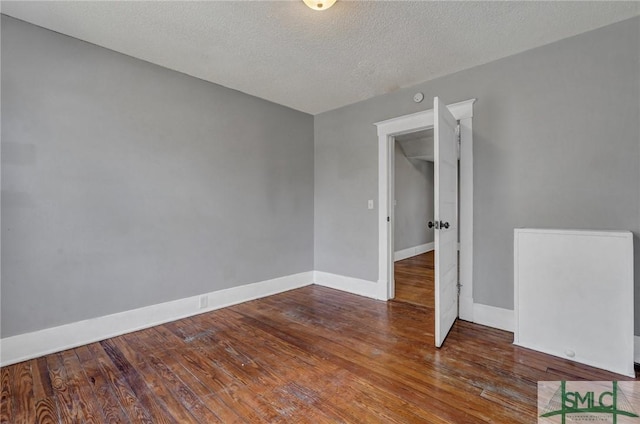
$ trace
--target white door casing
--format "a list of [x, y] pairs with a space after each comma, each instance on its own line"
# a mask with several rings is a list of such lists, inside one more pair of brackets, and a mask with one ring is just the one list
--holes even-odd
[[[434, 127], [434, 109], [423, 111], [390, 119], [376, 123], [378, 136], [378, 196], [379, 208], [378, 247], [379, 269], [377, 295], [378, 299], [387, 300], [394, 297], [393, 276], [393, 250], [391, 225], [393, 225], [393, 189], [393, 157], [395, 136], [414, 132]], [[459, 281], [461, 285], [459, 315], [462, 320], [473, 321], [473, 280], [473, 145], [472, 128], [473, 106], [475, 99], [448, 105], [448, 109], [460, 125], [460, 201], [459, 216], [460, 238], [460, 266]]]
[[434, 101], [434, 174], [435, 212], [434, 216], [435, 222], [435, 333], [435, 346], [440, 348], [458, 315], [458, 255], [457, 246], [458, 232], [457, 193], [458, 183], [457, 179], [458, 169], [457, 122], [446, 106], [439, 98], [435, 96]]

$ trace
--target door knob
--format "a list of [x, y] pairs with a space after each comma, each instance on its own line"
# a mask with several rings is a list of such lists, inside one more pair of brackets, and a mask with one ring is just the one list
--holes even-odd
[[450, 225], [448, 222], [438, 221], [432, 222], [434, 221], [429, 221], [428, 224], [428, 228], [443, 229], [448, 229]]

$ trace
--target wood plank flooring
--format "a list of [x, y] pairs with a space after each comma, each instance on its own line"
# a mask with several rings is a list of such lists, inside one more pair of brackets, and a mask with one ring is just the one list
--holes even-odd
[[434, 251], [430, 251], [419, 255], [395, 262], [394, 266], [395, 282], [395, 301], [404, 302], [419, 306], [434, 308]]
[[513, 346], [512, 334], [460, 321], [454, 326], [442, 349], [432, 347], [433, 309], [404, 302], [381, 302], [317, 286], [299, 289], [2, 368], [0, 372], [1, 390], [0, 419], [2, 423], [419, 423], [533, 423], [536, 419], [536, 384], [537, 380], [582, 379], [609, 380], [626, 378]]

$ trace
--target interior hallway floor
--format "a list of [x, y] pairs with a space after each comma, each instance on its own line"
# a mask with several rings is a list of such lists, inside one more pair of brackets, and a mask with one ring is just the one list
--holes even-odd
[[434, 261], [435, 251], [431, 251], [402, 260], [394, 263], [395, 285], [395, 301], [408, 303], [429, 308], [434, 308]]

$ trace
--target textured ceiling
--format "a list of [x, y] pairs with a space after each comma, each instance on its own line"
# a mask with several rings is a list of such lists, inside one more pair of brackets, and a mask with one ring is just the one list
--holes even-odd
[[10, 16], [175, 70], [309, 113], [315, 114], [484, 63], [638, 15], [640, 11], [639, 2], [524, 2], [338, 1], [331, 9], [321, 12], [311, 11], [300, 0], [290, 1], [121, 2], [70, 1], [20, 2], [1, 1], [1, 12]]

